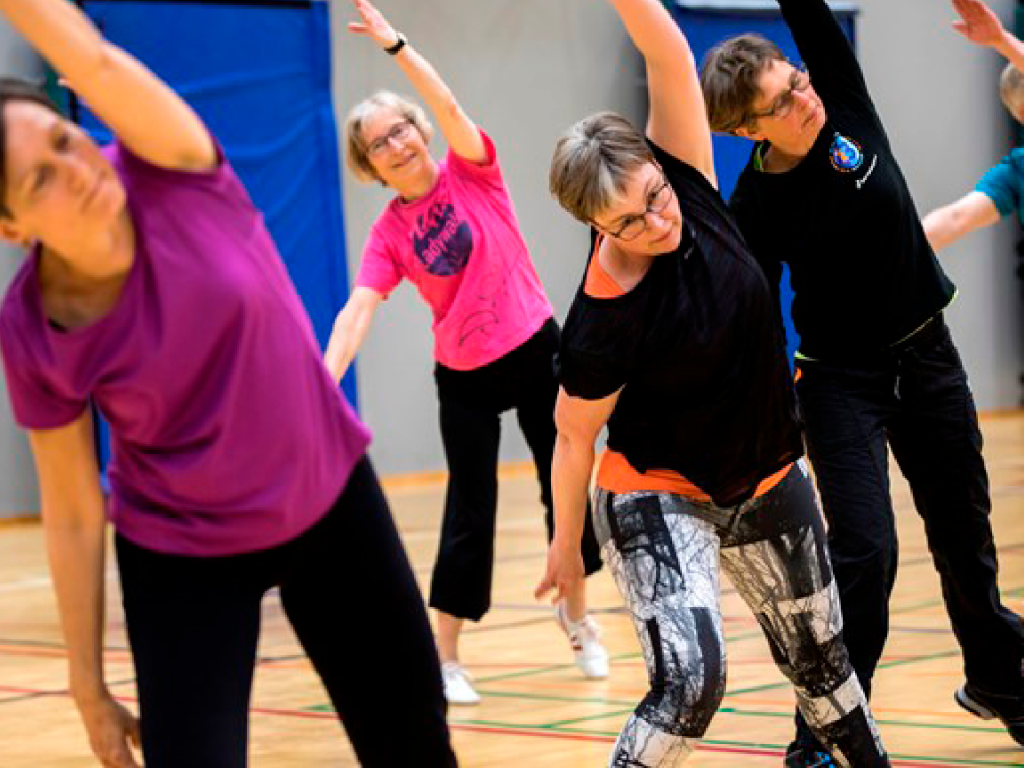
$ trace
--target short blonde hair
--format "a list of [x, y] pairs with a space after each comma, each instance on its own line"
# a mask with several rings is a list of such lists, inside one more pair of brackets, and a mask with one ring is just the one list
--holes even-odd
[[382, 90], [373, 94], [359, 103], [350, 110], [344, 124], [344, 132], [347, 148], [347, 162], [350, 169], [360, 181], [376, 181], [384, 183], [373, 167], [368, 154], [368, 146], [361, 133], [365, 122], [382, 109], [389, 109], [412, 124], [420, 133], [425, 143], [429, 143], [434, 130], [424, 110], [414, 102], [390, 91]]
[[1007, 64], [1000, 77], [1000, 96], [1004, 105], [1016, 119], [1020, 120], [1021, 109], [1024, 105], [1024, 74], [1012, 64]]
[[549, 176], [549, 191], [563, 208], [581, 222], [590, 223], [594, 216], [607, 209], [624, 194], [630, 175], [645, 164], [654, 161], [654, 156], [644, 137], [627, 119], [615, 113], [602, 112], [583, 119], [567, 130], [558, 141], [553, 154]]

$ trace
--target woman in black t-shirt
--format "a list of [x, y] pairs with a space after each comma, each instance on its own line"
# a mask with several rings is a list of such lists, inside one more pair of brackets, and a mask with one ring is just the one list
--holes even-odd
[[558, 143], [552, 163], [551, 191], [570, 213], [593, 228], [595, 248], [567, 319], [560, 349], [560, 392], [555, 414], [558, 432], [553, 468], [556, 531], [538, 596], [555, 589], [557, 597], [584, 577], [579, 548], [597, 435], [607, 424], [608, 446], [598, 471], [593, 520], [607, 560], [633, 616], [653, 685], [619, 735], [610, 766], [670, 766], [687, 756], [704, 733], [724, 694], [725, 669], [718, 578], [719, 560], [761, 624], [781, 669], [792, 681], [804, 715], [845, 766], [885, 766], [889, 763], [841, 639], [842, 620], [825, 548], [825, 537], [809, 479], [799, 462], [802, 446], [774, 296], [764, 274], [750, 255], [715, 186], [711, 138], [693, 57], [685, 38], [658, 0], [610, 0], [646, 59], [650, 104], [646, 140], [623, 118], [604, 112], [575, 124]]

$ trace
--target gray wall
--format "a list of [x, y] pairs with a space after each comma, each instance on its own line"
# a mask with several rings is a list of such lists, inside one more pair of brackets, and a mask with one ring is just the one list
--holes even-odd
[[[525, 238], [558, 317], [564, 316], [585, 260], [588, 241], [586, 229], [563, 214], [547, 192], [547, 169], [555, 139], [574, 121], [601, 109], [613, 109], [633, 118], [643, 113], [642, 63], [607, 4], [589, 0], [448, 0], [426, 3], [421, 0], [383, 0], [380, 7], [442, 74], [468, 114], [494, 138]], [[371, 453], [382, 472], [412, 472], [444, 468], [437, 424], [429, 311], [407, 283], [382, 306], [357, 361], [361, 412], [376, 434]], [[344, 34], [336, 44], [335, 97], [340, 119], [357, 102], [380, 87], [413, 96], [396, 64], [368, 41]], [[344, 194], [350, 271], [354, 277], [366, 233], [392, 194], [378, 185], [359, 184], [346, 172]], [[517, 459], [528, 455], [513, 417], [505, 416], [502, 458]], [[335, 4], [336, 31], [353, 15], [347, 4]], [[435, 156], [444, 151], [444, 143], [435, 136]]]
[[[598, 109], [615, 109], [633, 116], [644, 109], [636, 78], [639, 66], [607, 4], [588, 0], [455, 0], [427, 3], [417, 0], [381, 0], [386, 14], [440, 70], [470, 115], [495, 137], [525, 237], [560, 318], [578, 281], [587, 240], [584, 230], [562, 215], [546, 192], [546, 169], [554, 139], [569, 123]], [[859, 51], [877, 104], [922, 213], [962, 195], [1010, 146], [1010, 124], [997, 99], [996, 80], [1002, 62], [996, 54], [971, 46], [951, 29], [952, 8], [941, 0], [860, 0]], [[431, 372], [430, 316], [411, 288], [404, 287], [383, 306], [358, 361], [362, 413], [375, 431], [373, 457], [384, 473], [443, 469]], [[1016, 222], [1008, 220], [945, 251], [940, 258], [961, 291], [949, 314], [981, 409], [1009, 408], [1019, 404], [1022, 360], [1020, 289], [1013, 275]], [[336, 49], [336, 101], [341, 114], [378, 86], [409, 92], [396, 66], [366, 41], [341, 36]], [[386, 190], [356, 184], [346, 175], [345, 197], [350, 261], [354, 275], [366, 231], [389, 197]], [[512, 420], [506, 419], [503, 458], [524, 458], [527, 454]], [[1009, 22], [1014, 0], [994, 0], [993, 7]], [[349, 18], [347, 7], [336, 5], [337, 15]]]
[[[36, 478], [25, 436], [14, 424], [5, 387], [0, 376], [0, 517], [24, 514], [38, 510], [39, 505]], [[38, 58], [13, 32], [4, 20], [0, 18], [0, 73], [16, 75], [31, 78], [41, 77], [42, 70]], [[17, 250], [0, 245], [0, 286], [5, 286], [16, 271], [23, 257]]]
[[[470, 115], [494, 137], [528, 244], [559, 317], [563, 316], [579, 276], [587, 241], [586, 231], [562, 214], [546, 192], [546, 170], [556, 135], [575, 120], [599, 109], [614, 109], [636, 118], [644, 110], [639, 62], [607, 4], [592, 0], [380, 0], [383, 9], [443, 74]], [[1000, 57], [969, 45], [950, 29], [951, 9], [943, 0], [859, 0], [862, 11], [859, 27], [860, 53], [873, 94], [922, 212], [962, 195], [1011, 146], [1009, 125], [995, 94]], [[358, 361], [362, 413], [376, 433], [372, 454], [383, 473], [443, 469], [432, 377], [430, 314], [412, 290], [404, 286], [382, 308]], [[1006, 221], [942, 253], [942, 261], [960, 288], [960, 297], [949, 313], [981, 409], [1012, 408], [1019, 403], [1022, 348], [1019, 288], [1012, 274], [1017, 224]], [[339, 118], [356, 102], [380, 86], [410, 93], [395, 64], [368, 42], [346, 34], [342, 24], [353, 17], [347, 4], [332, 4], [336, 40], [335, 95]], [[38, 506], [24, 438], [13, 428], [5, 396], [0, 403], [0, 515]], [[354, 275], [366, 231], [390, 196], [383, 188], [357, 184], [345, 173], [345, 207], [351, 271]], [[0, 64], [6, 72], [32, 73], [37, 64], [4, 26], [0, 25]], [[507, 422], [502, 458], [517, 459], [527, 455], [513, 420]], [[0, 253], [0, 282], [6, 282], [18, 263], [17, 255]], [[994, 7], [1008, 22], [1014, 0], [993, 0]]]
[[[992, 51], [971, 45], [950, 27], [954, 15], [949, 2], [940, 0], [860, 0], [859, 51], [873, 96], [922, 214], [965, 194], [1012, 146], [1010, 119], [998, 100], [997, 80], [1005, 61]], [[960, 292], [948, 314], [980, 409], [999, 409], [1019, 406], [1021, 397], [1020, 373], [1024, 364], [1021, 283], [1014, 278], [1015, 258], [1014, 246], [1020, 232], [1016, 217], [1008, 217], [995, 227], [971, 235], [940, 254], [940, 260]], [[1012, 24], [1014, 0], [988, 0], [1007, 25]]]

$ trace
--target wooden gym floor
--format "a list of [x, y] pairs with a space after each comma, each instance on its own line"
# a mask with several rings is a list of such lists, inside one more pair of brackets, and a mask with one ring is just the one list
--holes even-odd
[[[497, 766], [592, 768], [603, 765], [619, 728], [647, 688], [637, 641], [611, 579], [603, 572], [591, 580], [590, 597], [614, 662], [608, 681], [585, 681], [575, 670], [568, 645], [551, 618], [550, 609], [531, 598], [544, 564], [545, 550], [536, 482], [527, 470], [503, 472], [493, 609], [481, 624], [468, 627], [462, 646], [462, 658], [475, 677], [484, 702], [474, 707], [452, 707], [450, 720], [461, 765], [474, 768]], [[894, 469], [893, 492], [899, 511], [901, 566], [893, 602], [890, 639], [875, 684], [873, 708], [895, 766], [926, 768], [961, 766], [1024, 766], [1024, 754], [998, 725], [973, 718], [953, 704], [952, 693], [961, 682], [961, 661], [940, 597], [939, 586], [907, 488]], [[49, 584], [39, 524], [27, 522], [0, 526], [0, 768], [82, 768], [95, 765], [73, 706], [66, 694], [66, 659]], [[351, 766], [357, 765], [321, 690], [284, 619], [275, 594], [264, 604], [264, 624], [251, 718], [251, 764], [260, 768]], [[778, 766], [791, 733], [792, 693], [774, 666], [756, 623], [726, 582], [723, 603], [729, 655], [729, 685], [726, 698], [706, 738], [687, 766]], [[986, 416], [983, 420], [1001, 566], [1001, 586], [1007, 605], [1024, 613], [1024, 412]], [[435, 548], [443, 491], [440, 482], [388, 483], [390, 501], [422, 585], [426, 585]], [[125, 642], [116, 577], [111, 564], [108, 581], [107, 675], [113, 691], [131, 706], [134, 693], [131, 664]]]

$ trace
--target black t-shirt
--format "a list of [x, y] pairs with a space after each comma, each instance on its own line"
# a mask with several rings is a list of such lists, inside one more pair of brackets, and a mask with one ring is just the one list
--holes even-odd
[[559, 381], [570, 395], [596, 401], [623, 389], [608, 423], [608, 447], [623, 454], [636, 470], [668, 469], [682, 474], [724, 507], [749, 499], [759, 482], [802, 455], [802, 441], [773, 291], [759, 266], [748, 251], [719, 193], [698, 170], [652, 145], [652, 149], [679, 200], [687, 231], [678, 250], [657, 256], [643, 279], [630, 291], [616, 298], [594, 298], [584, 292], [585, 274], [566, 319], [559, 355]]
[[904, 338], [945, 307], [953, 297], [954, 287], [939, 265], [925, 235], [909, 189], [896, 160], [853, 51], [828, 7], [820, 0], [779, 0], [780, 7], [827, 114], [827, 121], [808, 155], [794, 169], [780, 174], [756, 170], [756, 153], [767, 151], [767, 143], [755, 149], [731, 199], [730, 207], [751, 249], [775, 285], [784, 262], [789, 264], [794, 298], [792, 318], [801, 338], [800, 352], [816, 359], [835, 359], [877, 351]]

